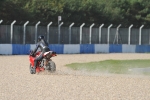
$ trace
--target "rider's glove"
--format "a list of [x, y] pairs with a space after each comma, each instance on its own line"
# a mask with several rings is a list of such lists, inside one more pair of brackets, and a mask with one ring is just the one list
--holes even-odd
[[56, 54], [56, 52], [52, 52], [52, 54]]
[[34, 54], [32, 53], [30, 53], [30, 56], [34, 56]]

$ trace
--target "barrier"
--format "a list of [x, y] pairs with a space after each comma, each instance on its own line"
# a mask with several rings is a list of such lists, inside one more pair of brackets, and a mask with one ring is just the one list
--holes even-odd
[[109, 47], [109, 53], [122, 53], [122, 45], [118, 45], [110, 44]]
[[73, 44], [75, 45], [69, 44], [68, 45], [64, 45], [64, 54], [76, 54], [80, 53], [80, 45], [78, 44]]
[[94, 44], [81, 44], [80, 47], [80, 53], [95, 53], [95, 49], [94, 51], [95, 47], [94, 49]]
[[143, 53], [144, 52], [145, 53], [150, 52], [150, 45], [136, 45], [136, 47], [135, 52], [139, 53]]
[[0, 44], [0, 54], [6, 54], [11, 55], [12, 53], [12, 45], [10, 44]]
[[[121, 45], [107, 44], [50, 44], [49, 47], [52, 51], [54, 51], [58, 54], [81, 54], [98, 53], [146, 53], [150, 52], [150, 45], [129, 45], [125, 44]], [[9, 55], [28, 55], [30, 50], [32, 50], [37, 46], [34, 44], [0, 44], [0, 54]]]
[[109, 45], [107, 44], [97, 44], [93, 45], [95, 46], [95, 53], [109, 53]]
[[62, 44], [52, 44], [50, 45], [49, 46], [50, 50], [54, 51], [58, 54], [63, 54], [64, 52], [64, 45]]
[[124, 44], [126, 45], [122, 45], [122, 53], [135, 53], [136, 47], [136, 45], [130, 45]]
[[26, 54], [24, 55], [29, 54], [30, 49], [30, 45], [28, 44], [23, 45], [19, 44], [12, 44], [12, 54], [15, 55], [22, 55]]

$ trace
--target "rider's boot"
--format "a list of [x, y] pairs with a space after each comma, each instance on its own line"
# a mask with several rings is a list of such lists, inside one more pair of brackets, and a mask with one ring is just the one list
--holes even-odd
[[37, 61], [35, 60], [34, 62], [33, 73], [36, 73], [36, 69]]

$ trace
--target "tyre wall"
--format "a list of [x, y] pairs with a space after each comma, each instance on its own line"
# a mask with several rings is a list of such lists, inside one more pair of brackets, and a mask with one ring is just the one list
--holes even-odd
[[[127, 44], [121, 45], [105, 44], [52, 44], [48, 46], [50, 47], [49, 48], [53, 51], [57, 52], [57, 54], [80, 54], [97, 53], [146, 53], [150, 52], [150, 45], [125, 45]], [[34, 49], [36, 45], [34, 44], [24, 44], [26, 45], [20, 44], [0, 44], [0, 54], [13, 55], [28, 55], [30, 51]]]

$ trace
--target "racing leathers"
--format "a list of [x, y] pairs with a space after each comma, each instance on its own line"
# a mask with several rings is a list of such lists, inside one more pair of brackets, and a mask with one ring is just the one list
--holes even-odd
[[39, 47], [41, 51], [41, 54], [37, 57], [35, 58], [34, 63], [34, 69], [35, 69], [38, 61], [42, 59], [44, 53], [50, 51], [49, 46], [48, 48], [48, 44], [44, 39], [40, 39], [42, 40], [40, 41], [36, 44], [36, 47], [33, 52], [32, 54], [33, 56], [35, 52], [36, 53]]

